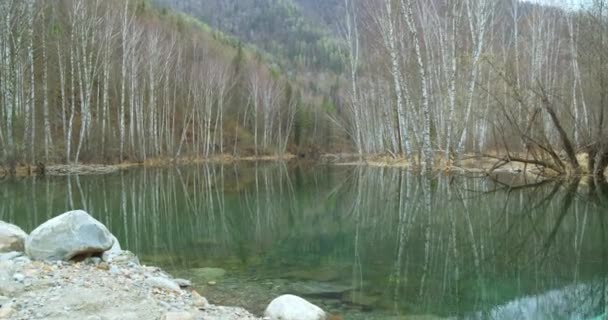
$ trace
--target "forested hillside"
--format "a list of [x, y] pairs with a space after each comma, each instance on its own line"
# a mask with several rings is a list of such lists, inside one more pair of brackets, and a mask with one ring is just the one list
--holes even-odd
[[348, 67], [350, 111], [349, 130], [357, 149], [362, 154], [390, 153], [404, 157], [429, 169], [450, 158], [461, 159], [466, 152], [497, 156], [499, 165], [512, 161], [520, 161], [554, 174], [580, 173], [582, 169], [578, 159], [583, 153], [587, 159], [585, 166], [597, 176], [602, 175], [608, 164], [608, 136], [605, 123], [605, 115], [608, 105], [608, 21], [606, 14], [607, 1], [600, 0], [578, 10], [566, 10], [559, 6], [548, 6], [517, 1], [471, 0], [347, 0], [348, 14], [346, 34], [349, 45]]
[[[577, 159], [584, 155], [587, 170], [599, 175], [608, 165], [608, 135], [605, 124], [608, 95], [608, 0], [595, 0], [591, 5], [573, 10], [513, 0], [339, 0], [153, 0], [107, 1], [63, 0], [0, 1], [0, 118], [0, 142], [3, 162], [115, 162], [163, 156], [209, 157], [214, 154], [279, 154], [305, 145], [317, 152], [355, 151], [360, 155], [389, 154], [425, 168], [456, 165], [468, 152], [497, 158], [499, 164], [518, 160], [558, 175], [585, 172]], [[196, 16], [173, 12], [172, 7]]]
[[245, 42], [254, 44], [264, 51], [270, 53], [275, 62], [283, 68], [292, 70], [307, 71], [313, 70], [318, 71], [330, 70], [334, 72], [341, 72], [343, 61], [338, 41], [332, 31], [331, 26], [340, 22], [336, 18], [338, 6], [336, 0], [325, 1], [303, 0], [294, 1], [290, 0], [152, 0], [157, 4], [184, 12], [199, 18], [213, 27], [235, 36]]
[[[44, 162], [54, 163], [142, 161], [150, 157], [207, 157], [214, 154], [255, 155], [283, 153], [295, 137], [290, 133], [297, 128], [297, 136], [309, 135], [301, 121], [296, 121], [296, 111], [303, 98], [297, 88], [293, 88], [281, 72], [269, 66], [261, 56], [230, 38], [185, 15], [155, 8], [146, 1], [134, 0], [60, 0], [54, 1], [28, 0], [0, 1], [0, 120], [1, 162], [12, 164]], [[307, 116], [303, 110], [298, 118]]]
[[294, 0], [301, 9], [304, 16], [315, 23], [323, 23], [327, 29], [332, 31], [332, 33], [339, 35], [339, 29], [343, 26], [344, 14], [343, 10], [344, 4], [344, 0]]

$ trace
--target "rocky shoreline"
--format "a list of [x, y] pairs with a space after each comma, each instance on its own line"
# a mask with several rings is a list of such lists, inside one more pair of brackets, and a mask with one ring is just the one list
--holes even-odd
[[287, 295], [276, 298], [269, 305], [262, 319], [241, 308], [212, 305], [191, 287], [190, 281], [173, 277], [157, 267], [141, 265], [138, 258], [133, 253], [121, 249], [118, 241], [103, 225], [83, 211], [72, 211], [47, 221], [28, 235], [16, 226], [0, 221], [0, 319], [30, 320], [41, 319], [129, 320], [134, 319], [195, 320], [267, 319], [272, 320], [326, 320], [326, 312], [298, 297]]

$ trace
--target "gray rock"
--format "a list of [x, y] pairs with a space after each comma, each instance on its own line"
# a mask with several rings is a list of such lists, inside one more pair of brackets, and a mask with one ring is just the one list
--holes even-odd
[[175, 278], [177, 279], [174, 279], [174, 283], [175, 281], [180, 287], [185, 288], [190, 287], [192, 286], [192, 282], [189, 280], [179, 278]]
[[291, 295], [282, 295], [271, 302], [265, 310], [264, 316], [269, 318], [271, 320], [326, 320], [326, 313], [319, 307], [297, 296]]
[[114, 243], [112, 235], [105, 226], [85, 212], [80, 210], [65, 213], [59, 216], [49, 220], [38, 227], [27, 237], [25, 244], [26, 254], [35, 260], [71, 260], [75, 258], [82, 258], [93, 255], [100, 255], [111, 248]]
[[113, 243], [112, 247], [108, 250], [103, 253], [102, 257], [103, 261], [109, 262], [117, 256], [123, 252], [121, 248], [120, 244], [117, 238], [113, 235], [112, 234]]
[[166, 278], [160, 277], [152, 277], [145, 280], [146, 284], [151, 287], [177, 292], [181, 292], [181, 289], [178, 284], [171, 280]]
[[11, 252], [0, 254], [0, 261], [10, 261], [22, 256], [23, 254], [23, 252], [11, 251]]
[[203, 297], [195, 291], [192, 291], [191, 295], [192, 297], [192, 301], [194, 306], [200, 309], [203, 309], [209, 307], [209, 303], [208, 300], [204, 297]]
[[31, 263], [31, 259], [29, 257], [25, 256], [18, 256], [12, 260], [16, 264], [25, 265]]
[[24, 251], [24, 243], [27, 235], [22, 229], [15, 225], [0, 221], [0, 253], [4, 252], [19, 251]]
[[23, 282], [25, 280], [25, 276], [23, 274], [19, 273], [15, 273], [13, 276], [14, 281], [21, 282]]
[[119, 268], [116, 266], [112, 265], [109, 269], [110, 273], [117, 275], [121, 273]]
[[140, 264], [138, 257], [130, 251], [119, 251], [121, 252], [116, 252], [106, 255], [105, 253], [102, 258], [106, 262], [116, 265], [127, 266], [139, 266]]
[[83, 261], [85, 264], [97, 266], [98, 265], [102, 262], [102, 259], [98, 257], [89, 257]]

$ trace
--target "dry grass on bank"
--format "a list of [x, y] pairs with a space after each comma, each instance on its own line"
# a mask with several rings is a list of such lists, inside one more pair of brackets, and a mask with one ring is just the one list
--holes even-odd
[[266, 161], [288, 161], [297, 157], [295, 155], [287, 153], [282, 155], [268, 155], [258, 156], [236, 157], [229, 155], [218, 155], [207, 158], [191, 157], [169, 158], [170, 157], [149, 158], [142, 162], [126, 162], [118, 164], [73, 164], [51, 165], [46, 166], [42, 165], [18, 165], [12, 169], [7, 167], [0, 166], [0, 177], [9, 176], [23, 177], [45, 175], [57, 176], [66, 175], [83, 175], [106, 174], [137, 167], [146, 167], [150, 168], [171, 166], [176, 165], [201, 164], [207, 163], [222, 164], [227, 164], [241, 161], [245, 162]]
[[[538, 175], [542, 172], [536, 165], [515, 161], [505, 163], [501, 163], [501, 159], [505, 156], [496, 152], [492, 152], [486, 155], [472, 154], [465, 154], [460, 161], [456, 162], [452, 159], [446, 160], [442, 153], [436, 155], [433, 171], [440, 172], [450, 172], [473, 173], [487, 174], [491, 172], [501, 172], [524, 173], [534, 175]], [[355, 154], [337, 154], [335, 155], [324, 155], [322, 159], [333, 164], [343, 166], [361, 166], [378, 167], [411, 168], [416, 169], [420, 167], [417, 159], [413, 162], [403, 157], [387, 155], [367, 155], [360, 158]], [[583, 175], [589, 174], [588, 165], [588, 154], [584, 153], [578, 153], [577, 158]], [[543, 175], [558, 175], [558, 173], [544, 168]], [[516, 155], [523, 158], [526, 155]], [[606, 174], [608, 177], [608, 170]]]
[[[216, 155], [208, 158], [192, 157], [168, 158], [169, 157], [149, 158], [142, 162], [127, 162], [119, 164], [84, 164], [40, 166], [24, 165], [18, 166], [12, 171], [5, 167], [0, 166], [0, 177], [7, 176], [25, 177], [29, 176], [48, 175], [56, 176], [65, 175], [81, 175], [106, 174], [137, 167], [156, 168], [177, 165], [202, 164], [206, 163], [217, 164], [229, 164], [237, 162], [276, 161], [289, 161], [294, 160], [298, 157], [290, 152], [282, 155], [268, 155], [237, 157], [230, 155]], [[524, 173], [534, 175], [540, 175], [540, 170], [534, 165], [518, 162], [508, 162], [497, 166], [503, 156], [495, 153], [484, 155], [466, 154], [457, 164], [451, 159], [446, 162], [442, 154], [437, 156], [433, 171], [451, 173], [457, 172], [464, 173], [487, 174], [491, 172], [503, 172]], [[343, 154], [323, 154], [318, 160], [323, 163], [339, 166], [362, 166], [386, 168], [420, 168], [417, 159], [413, 162], [403, 157], [395, 157], [391, 155], [366, 155], [361, 158], [356, 154]], [[583, 174], [588, 174], [587, 161], [588, 155], [580, 152], [577, 156]], [[551, 175], [549, 171], [544, 171], [543, 175]]]

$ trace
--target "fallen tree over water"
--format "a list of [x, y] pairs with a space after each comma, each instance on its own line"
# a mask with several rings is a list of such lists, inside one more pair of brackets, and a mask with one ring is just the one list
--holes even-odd
[[[502, 151], [497, 154], [484, 153], [483, 156], [498, 160], [490, 172], [498, 169], [510, 163], [522, 163], [524, 173], [530, 168], [534, 168], [537, 174], [544, 176], [561, 177], [570, 177], [591, 176], [598, 181], [605, 181], [608, 163], [608, 136], [604, 133], [602, 116], [594, 128], [587, 128], [585, 136], [581, 136], [576, 127], [570, 131], [562, 117], [558, 117], [558, 112], [568, 111], [568, 106], [558, 104], [560, 100], [557, 92], [551, 93], [539, 81], [536, 87], [525, 90], [519, 89], [515, 82], [499, 70], [498, 75], [510, 89], [512, 94], [522, 108], [515, 111], [505, 104], [501, 104], [504, 122], [495, 125], [494, 135], [497, 141], [502, 141], [500, 148]], [[516, 148], [523, 151], [511, 151], [514, 137], [520, 142]], [[521, 116], [521, 109], [530, 111], [526, 116]]]

